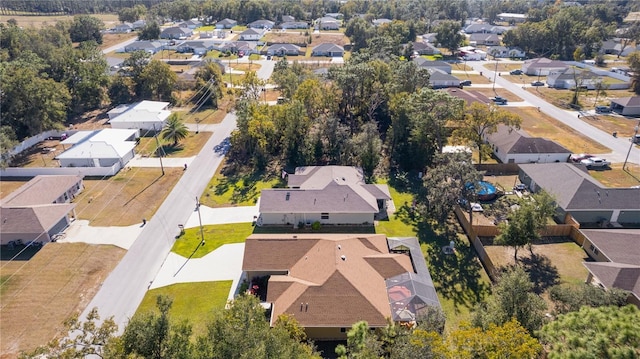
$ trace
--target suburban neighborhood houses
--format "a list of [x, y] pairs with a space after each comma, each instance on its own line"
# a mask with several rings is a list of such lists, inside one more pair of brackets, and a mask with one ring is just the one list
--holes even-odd
[[640, 55], [640, 15], [631, 4], [610, 1], [493, 3], [392, 0], [386, 3], [329, 0], [323, 3], [249, 0], [240, 3], [144, 0], [135, 4], [69, 4], [68, 9], [0, 4], [0, 108], [0, 242], [2, 256], [0, 357], [280, 358], [547, 357], [612, 357], [611, 348], [630, 357], [640, 354]]

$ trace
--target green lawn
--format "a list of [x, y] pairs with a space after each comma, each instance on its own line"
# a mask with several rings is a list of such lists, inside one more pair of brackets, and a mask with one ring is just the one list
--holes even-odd
[[223, 308], [226, 304], [232, 281], [217, 281], [214, 282], [181, 283], [154, 289], [148, 291], [143, 299], [134, 316], [138, 316], [151, 311], [158, 313], [156, 302], [157, 295], [166, 295], [173, 298], [173, 304], [169, 313], [172, 322], [177, 323], [187, 319], [193, 327], [193, 336], [206, 334], [206, 326], [211, 314], [213, 310]]
[[200, 245], [201, 241], [200, 229], [198, 227], [186, 229], [182, 235], [176, 241], [172, 249], [173, 252], [187, 258], [200, 258], [213, 251], [225, 244], [240, 243], [244, 242], [248, 236], [252, 234], [253, 228], [252, 223], [235, 223], [233, 224], [211, 225], [203, 226], [205, 245]]
[[173, 146], [173, 141], [164, 140], [161, 136], [158, 136], [158, 141], [153, 137], [141, 137], [138, 144], [135, 149], [137, 153], [143, 156], [157, 157], [158, 142], [163, 150], [162, 155], [164, 157], [189, 157], [197, 155], [208, 140], [212, 134], [212, 132], [201, 132], [196, 134], [195, 132], [189, 132], [186, 138], [180, 141], [177, 146]]
[[401, 192], [394, 188], [389, 186], [390, 193], [397, 211], [386, 220], [378, 221], [376, 227], [376, 233], [381, 234], [385, 234], [389, 237], [397, 237], [416, 236], [416, 231], [414, 226], [411, 222], [406, 220], [405, 214], [409, 210], [413, 200], [413, 195], [408, 192]]
[[221, 207], [240, 206], [255, 205], [262, 189], [278, 187], [283, 187], [284, 183], [281, 178], [273, 175], [257, 174], [241, 175], [243, 174], [234, 174], [230, 176], [226, 176], [222, 173], [223, 163], [210, 181], [201, 197], [200, 202], [204, 205], [211, 207]]

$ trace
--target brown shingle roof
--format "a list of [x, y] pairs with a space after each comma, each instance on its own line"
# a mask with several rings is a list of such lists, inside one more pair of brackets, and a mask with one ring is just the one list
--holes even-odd
[[268, 286], [267, 300], [273, 303], [273, 319], [285, 312], [294, 315], [301, 325], [307, 327], [327, 326], [336, 327], [350, 327], [355, 321], [366, 320], [371, 326], [382, 326], [386, 324], [386, 318], [392, 316], [387, 294], [385, 280], [391, 276], [413, 271], [410, 257], [405, 254], [389, 253], [385, 235], [329, 234], [254, 234], [246, 239], [243, 266], [243, 271], [288, 271], [288, 275], [271, 275]]
[[23, 185], [2, 200], [2, 206], [26, 206], [38, 204], [45, 204], [52, 203], [77, 183], [82, 180], [82, 177], [77, 175], [39, 175]]

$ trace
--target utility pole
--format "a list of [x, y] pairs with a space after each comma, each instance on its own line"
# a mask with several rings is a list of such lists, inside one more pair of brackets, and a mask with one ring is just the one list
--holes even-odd
[[200, 244], [201, 246], [205, 244], [203, 228], [201, 219], [200, 206], [199, 198], [196, 195], [196, 207], [198, 214], [199, 223], [201, 238], [201, 242]]
[[634, 127], [634, 135], [632, 136], [630, 146], [623, 165], [623, 171], [625, 170], [630, 153], [632, 148], [633, 148], [635, 139], [638, 132], [640, 128], [640, 121], [637, 123], [639, 124]]
[[[158, 152], [157, 150], [159, 158], [161, 167], [162, 175], [165, 175], [165, 173], [162, 160], [162, 155], [159, 150]], [[154, 126], [154, 137], [156, 141], [157, 147], [157, 149], [160, 149], [160, 145], [159, 141], [157, 137], [157, 132], [154, 123], [153, 128]]]

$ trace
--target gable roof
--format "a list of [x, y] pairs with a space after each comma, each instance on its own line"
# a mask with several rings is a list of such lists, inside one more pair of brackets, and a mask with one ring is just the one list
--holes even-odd
[[603, 262], [584, 262], [583, 265], [607, 288], [617, 288], [629, 291], [636, 297], [640, 299], [640, 266], [619, 263]]
[[314, 52], [344, 52], [344, 48], [343, 47], [336, 44], [330, 43], [323, 43], [316, 46], [311, 50]]
[[264, 33], [255, 28], [249, 28], [247, 29], [241, 33], [240, 32], [240, 36], [253, 35], [261, 35]]
[[163, 45], [161, 42], [155, 41], [139, 40], [141, 41], [136, 41], [124, 47], [126, 48], [135, 49], [147, 49], [156, 50], [162, 47]]
[[425, 59], [425, 58], [420, 57], [416, 57], [414, 60], [418, 66], [427, 68], [430, 67], [442, 67], [446, 68], [451, 69], [451, 65], [448, 63], [443, 61], [435, 60], [434, 61]]
[[163, 30], [162, 30], [161, 34], [169, 35], [184, 35], [191, 34], [194, 32], [190, 29], [185, 27], [179, 27], [175, 26], [177, 27], [170, 27]]
[[[12, 207], [0, 206], [0, 216], [2, 220], [0, 223], [0, 229], [3, 234], [39, 234], [43, 236], [64, 217], [77, 206], [71, 203], [65, 203], [63, 204], [49, 204], [35, 205], [27, 207]], [[41, 239], [39, 235], [35, 240]]]
[[[139, 132], [135, 129], [102, 129], [104, 130], [94, 131], [84, 137], [72, 147], [56, 157], [56, 159], [88, 158], [99, 159], [103, 158], [108, 159], [117, 158], [121, 158], [131, 151], [135, 148], [136, 142], [126, 140]], [[72, 139], [72, 135], [68, 140]]]
[[589, 70], [580, 70], [573, 68], [568, 68], [560, 70], [556, 73], [551, 73], [548, 75], [548, 79], [552, 79], [564, 81], [565, 80], [569, 80], [573, 81], [574, 78], [585, 79], [590, 79], [599, 78], [600, 76]]
[[237, 24], [237, 22], [238, 21], [234, 20], [228, 18], [226, 18], [222, 20], [217, 22], [216, 24], [228, 25]]
[[82, 180], [83, 176], [79, 175], [38, 175], [5, 197], [1, 202], [3, 206], [27, 206], [41, 204], [51, 204], [68, 190]]
[[610, 101], [624, 107], [631, 107], [633, 108], [640, 107], [640, 96], [635, 96], [631, 97], [628, 97], [613, 99]]
[[550, 59], [542, 57], [543, 58], [537, 58], [533, 59], [525, 60], [523, 66], [527, 66], [532, 69], [539, 68], [564, 68], [568, 67], [564, 62]]
[[589, 174], [584, 165], [568, 163], [535, 163], [533, 164], [519, 164], [520, 169], [538, 185], [554, 196], [558, 205], [565, 210], [598, 209], [602, 210], [615, 209], [627, 210], [634, 209], [640, 209], [640, 203], [638, 199], [640, 195], [640, 188], [606, 188]]
[[470, 41], [490, 41], [488, 40], [495, 41], [499, 41], [500, 39], [498, 35], [493, 33], [474, 33], [470, 35]]
[[259, 26], [266, 27], [273, 27], [275, 24], [275, 22], [268, 20], [263, 19], [259, 20], [256, 20], [248, 24], [249, 27]]
[[428, 68], [428, 70], [430, 74], [430, 81], [458, 81], [460, 80], [456, 77], [452, 75], [446, 73], [441, 70], [434, 68]]
[[[412, 261], [414, 253], [409, 256], [404, 253], [391, 253], [385, 235], [339, 234], [254, 234], [246, 239], [242, 271], [274, 272], [282, 271], [288, 274], [270, 276], [266, 301], [273, 303], [273, 319], [284, 312], [294, 316], [303, 327], [347, 327], [359, 320], [365, 320], [372, 326], [386, 326], [386, 318], [392, 316], [386, 280], [406, 274], [416, 275]], [[422, 256], [420, 268], [427, 269]], [[432, 305], [440, 305], [435, 295], [435, 301], [431, 301]], [[420, 250], [414, 255], [421, 256]]]
[[518, 130], [510, 128], [509, 126], [499, 125], [497, 131], [494, 133], [487, 135], [488, 140], [503, 152], [513, 154], [533, 154], [556, 153], [563, 153], [570, 154], [572, 152], [554, 141], [543, 138], [535, 137], [531, 137], [523, 130]]
[[640, 229], [581, 229], [581, 231], [589, 240], [593, 244], [612, 262], [616, 262], [621, 263], [640, 266]]
[[281, 51], [290, 52], [296, 51], [300, 51], [300, 47], [296, 45], [287, 43], [279, 43], [277, 44], [273, 44], [269, 46], [268, 51], [275, 51], [273, 52]]
[[[165, 109], [169, 106], [169, 102], [151, 101], [146, 100], [129, 105], [120, 105], [107, 113], [113, 118], [108, 122], [113, 123], [128, 123], [151, 122], [156, 122], [160, 123], [165, 121], [170, 115], [171, 111]], [[185, 44], [181, 44], [182, 47]]]

